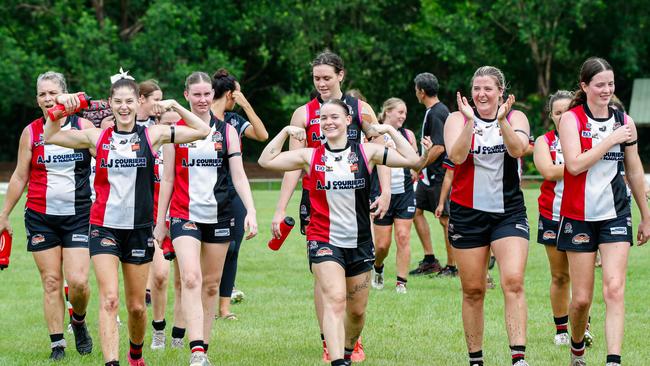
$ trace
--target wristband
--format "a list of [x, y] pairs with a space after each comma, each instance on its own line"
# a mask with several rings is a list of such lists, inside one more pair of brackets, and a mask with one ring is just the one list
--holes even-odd
[[385, 146], [384, 151], [382, 162], [382, 165], [386, 165], [387, 158], [388, 152], [388, 148], [386, 147]]
[[635, 140], [631, 142], [627, 142], [623, 143], [624, 148], [625, 147], [632, 146], [637, 144], [638, 140]]
[[229, 158], [243, 155], [240, 153], [242, 152], [236, 152], [232, 153], [226, 156]]
[[175, 127], [176, 126], [172, 125], [170, 127], [170, 142], [173, 143], [175, 142]]

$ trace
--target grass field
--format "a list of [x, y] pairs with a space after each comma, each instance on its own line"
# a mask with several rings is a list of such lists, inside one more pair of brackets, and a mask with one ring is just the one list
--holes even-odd
[[[279, 252], [272, 252], [266, 247], [270, 222], [279, 191], [256, 190], [254, 194], [261, 232], [258, 237], [242, 245], [237, 285], [247, 296], [243, 303], [232, 307], [241, 320], [233, 322], [216, 321], [210, 344], [210, 356], [214, 365], [322, 365], [319, 335], [312, 304], [312, 278], [307, 267], [303, 237], [295, 230]], [[363, 339], [367, 355], [366, 365], [467, 365], [467, 357], [461, 322], [459, 279], [433, 279], [425, 277], [409, 279], [408, 295], [397, 295], [389, 285], [382, 291], [371, 291]], [[37, 269], [30, 255], [26, 252], [21, 209], [16, 209], [12, 217], [15, 239], [10, 268], [0, 273], [0, 365], [49, 365], [49, 340], [42, 310], [42, 292]], [[552, 342], [555, 333], [548, 296], [549, 274], [543, 247], [531, 241], [526, 278], [526, 290], [529, 311], [527, 357], [531, 365], [568, 365], [569, 353], [568, 348], [557, 348]], [[625, 364], [638, 365], [650, 364], [650, 351], [644, 344], [648, 335], [648, 318], [646, 306], [650, 292], [650, 255], [647, 249], [634, 247], [631, 253], [628, 275], [626, 329], [623, 357]], [[503, 298], [499, 288], [489, 291], [486, 300], [486, 326], [484, 350], [486, 365], [510, 365], [510, 357], [503, 319]], [[66, 359], [60, 365], [103, 365], [97, 330], [97, 300], [96, 283], [91, 271], [90, 283], [92, 292], [88, 315], [89, 326], [95, 342], [93, 354], [82, 358], [75, 352], [73, 336], [66, 333], [69, 346]], [[586, 353], [589, 364], [603, 364], [606, 353], [603, 328], [604, 308], [601, 291], [596, 290], [592, 315], [592, 328], [595, 333], [595, 345]], [[151, 332], [148, 328], [144, 353], [148, 365], [187, 365], [189, 351], [168, 350], [153, 353], [149, 348]], [[525, 193], [532, 233], [536, 233], [537, 190], [526, 189]], [[435, 222], [432, 226], [436, 254], [444, 259], [444, 246], [439, 225]], [[412, 267], [422, 258], [422, 249], [413, 230], [412, 251]], [[126, 325], [120, 328], [122, 363], [126, 362], [128, 343]], [[394, 281], [394, 247], [385, 267], [388, 285]], [[296, 213], [298, 194], [294, 196], [289, 212]], [[168, 309], [168, 333], [171, 329], [172, 313]], [[126, 314], [123, 304], [119, 315], [125, 322]], [[597, 273], [596, 289], [601, 288], [600, 273]], [[635, 210], [635, 229], [638, 221], [638, 215]], [[496, 268], [493, 274], [498, 281]]]

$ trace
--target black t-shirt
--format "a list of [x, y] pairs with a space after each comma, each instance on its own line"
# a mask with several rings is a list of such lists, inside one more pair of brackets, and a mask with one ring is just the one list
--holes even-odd
[[[441, 102], [438, 102], [426, 111], [423, 124], [421, 137], [429, 136], [434, 146], [435, 145], [440, 145], [444, 147], [444, 123], [450, 113], [448, 107]], [[422, 172], [424, 176], [422, 182], [425, 184], [429, 185], [435, 182], [440, 182], [443, 180], [445, 173], [442, 163], [446, 155], [443, 151], [436, 160], [424, 168]]]

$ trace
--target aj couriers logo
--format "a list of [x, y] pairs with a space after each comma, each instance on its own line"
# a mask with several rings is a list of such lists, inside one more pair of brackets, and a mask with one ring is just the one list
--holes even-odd
[[100, 162], [100, 168], [141, 168], [147, 166], [146, 158], [142, 157], [138, 158], [130, 158], [112, 159], [108, 159], [102, 158]]
[[38, 156], [37, 161], [38, 164], [49, 164], [62, 163], [76, 161], [83, 161], [83, 153], [70, 153], [72, 154], [49, 155], [46, 157], [42, 156]]

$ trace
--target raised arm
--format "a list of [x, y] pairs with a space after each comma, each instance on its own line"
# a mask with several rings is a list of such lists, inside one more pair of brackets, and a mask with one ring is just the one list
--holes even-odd
[[509, 123], [507, 117], [515, 101], [515, 97], [510, 94], [506, 101], [499, 108], [497, 114], [497, 118], [503, 139], [505, 145], [509, 155], [514, 158], [519, 158], [524, 156], [529, 146], [530, 127], [527, 117], [521, 111], [512, 111]]
[[410, 144], [400, 133], [391, 126], [387, 125], [375, 125], [375, 131], [379, 134], [389, 133], [395, 144], [395, 150], [377, 144], [367, 143], [363, 144], [365, 150], [368, 155], [369, 165], [370, 170], [376, 165], [385, 165], [389, 167], [403, 167], [410, 168], [416, 165], [419, 157]]
[[564, 165], [555, 165], [552, 160], [549, 146], [544, 136], [540, 136], [535, 143], [534, 148], [534, 163], [537, 169], [546, 181], [558, 181], [563, 179], [564, 171]]
[[299, 141], [305, 140], [305, 130], [294, 126], [287, 126], [282, 129], [280, 133], [272, 139], [259, 157], [258, 162], [263, 168], [268, 169], [282, 171], [290, 171], [301, 169], [308, 171], [311, 157], [313, 149], [307, 148], [282, 152], [283, 145], [287, 138], [291, 137]]
[[174, 100], [163, 100], [155, 103], [153, 107], [153, 113], [157, 114], [161, 114], [167, 111], [172, 110], [178, 113], [185, 122], [186, 126], [180, 126], [156, 125], [149, 127], [149, 135], [151, 139], [153, 149], [157, 151], [161, 145], [168, 143], [173, 143], [178, 144], [191, 142], [205, 138], [210, 132], [210, 127], [197, 116]]
[[245, 97], [242, 92], [237, 90], [232, 92], [232, 95], [234, 99], [236, 104], [240, 106], [244, 111], [251, 125], [251, 126], [244, 131], [244, 135], [248, 138], [254, 140], [262, 142], [266, 141], [268, 139], [269, 135], [262, 121], [256, 113], [251, 105]]
[[361, 126], [362, 130], [366, 136], [369, 140], [373, 137], [379, 136], [375, 131], [370, 129], [373, 124], [378, 124], [378, 120], [374, 111], [372, 107], [367, 103], [362, 101], [360, 102], [361, 106], [361, 121], [362, 125]]
[[2, 211], [0, 214], [0, 233], [6, 229], [12, 234], [12, 229], [10, 225], [9, 216], [15, 206], [21, 197], [29, 180], [31, 159], [32, 159], [31, 139], [30, 126], [24, 128], [20, 138], [17, 163], [16, 167], [10, 179]]
[[572, 175], [578, 175], [585, 171], [598, 162], [611, 147], [631, 140], [631, 131], [629, 125], [623, 125], [617, 129], [601, 142], [586, 152], [582, 152], [578, 130], [578, 121], [574, 113], [569, 111], [564, 113], [561, 118], [559, 128], [560, 137], [566, 169]]
[[444, 127], [444, 138], [445, 146], [449, 159], [456, 165], [462, 164], [467, 158], [471, 146], [474, 124], [474, 113], [466, 98], [457, 92], [457, 102], [459, 111], [451, 113], [448, 117]]

